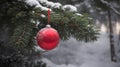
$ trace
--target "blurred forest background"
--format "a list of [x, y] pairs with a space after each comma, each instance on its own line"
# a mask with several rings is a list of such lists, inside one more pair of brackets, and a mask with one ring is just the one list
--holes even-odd
[[[119, 48], [118, 45], [120, 44], [120, 4], [119, 6], [120, 0], [63, 0], [65, 1], [59, 0], [61, 1], [55, 0], [48, 0], [50, 1], [59, 2], [63, 4], [71, 4], [77, 7], [79, 12], [83, 14], [84, 13], [90, 14], [88, 15], [93, 18], [95, 22], [96, 23], [94, 23], [96, 27], [100, 29], [101, 27], [105, 27], [106, 29], [103, 31], [107, 31], [109, 35], [110, 40], [111, 52], [112, 55], [115, 55], [115, 51], [113, 50], [117, 50], [113, 47]], [[112, 57], [111, 59], [114, 61], [114, 60]], [[117, 46], [115, 46], [116, 44]]]

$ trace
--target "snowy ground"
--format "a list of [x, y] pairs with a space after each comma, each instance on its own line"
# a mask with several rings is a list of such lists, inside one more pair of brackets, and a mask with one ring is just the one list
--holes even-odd
[[104, 32], [104, 30], [100, 32], [101, 34], [98, 39], [97, 41], [93, 42], [86, 43], [82, 42], [79, 42], [77, 41], [73, 38], [72, 38], [69, 40], [64, 42], [62, 41], [56, 49], [48, 52], [44, 54], [44, 58], [42, 60], [46, 63], [47, 63], [48, 66], [53, 67], [120, 67], [120, 62], [114, 63], [115, 62], [111, 62], [110, 58], [110, 54], [108, 34]]

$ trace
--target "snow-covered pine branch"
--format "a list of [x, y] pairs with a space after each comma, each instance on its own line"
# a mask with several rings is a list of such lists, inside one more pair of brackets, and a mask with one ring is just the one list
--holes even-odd
[[[41, 8], [43, 10], [48, 10], [48, 7], [53, 8], [60, 8], [60, 7], [65, 11], [67, 9], [72, 12], [77, 12], [77, 8], [75, 6], [68, 4], [70, 5], [66, 4], [68, 5], [62, 5], [62, 4], [58, 2], [54, 2], [46, 0], [26, 0], [27, 3], [31, 5], [36, 5], [36, 6]], [[45, 7], [43, 6], [42, 5], [42, 4], [47, 5]]]

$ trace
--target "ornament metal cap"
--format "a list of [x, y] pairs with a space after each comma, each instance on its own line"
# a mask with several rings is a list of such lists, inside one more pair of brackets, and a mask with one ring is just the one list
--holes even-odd
[[49, 28], [52, 26], [48, 24], [47, 23], [46, 27]]

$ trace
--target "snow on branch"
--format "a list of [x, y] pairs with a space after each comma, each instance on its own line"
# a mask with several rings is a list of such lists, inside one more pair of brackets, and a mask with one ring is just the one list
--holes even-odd
[[77, 8], [75, 6], [69, 5], [65, 5], [61, 8], [64, 10], [68, 10], [72, 12], [77, 12]]
[[115, 9], [113, 5], [112, 5], [108, 2], [104, 0], [100, 0], [101, 2], [105, 4], [113, 10], [116, 14], [120, 15], [120, 12], [116, 9]]
[[[48, 10], [47, 6], [48, 7], [53, 8], [58, 8], [62, 7], [63, 10], [68, 10], [72, 12], [77, 12], [77, 8], [75, 6], [69, 5], [62, 5], [62, 4], [58, 2], [54, 2], [46, 0], [26, 0], [27, 3], [31, 5], [36, 5], [36, 6], [41, 8], [43, 10]], [[45, 6], [45, 7], [41, 5], [44, 4]]]
[[39, 5], [39, 2], [36, 0], [25, 0], [26, 3], [32, 6], [33, 5]]
[[25, 2], [32, 6], [32, 5], [36, 5], [36, 7], [40, 7], [42, 10], [46, 10], [47, 12], [48, 8], [43, 6], [39, 3], [39, 1], [43, 3], [47, 1], [48, 0], [38, 0], [40, 1], [36, 0], [26, 0]]

